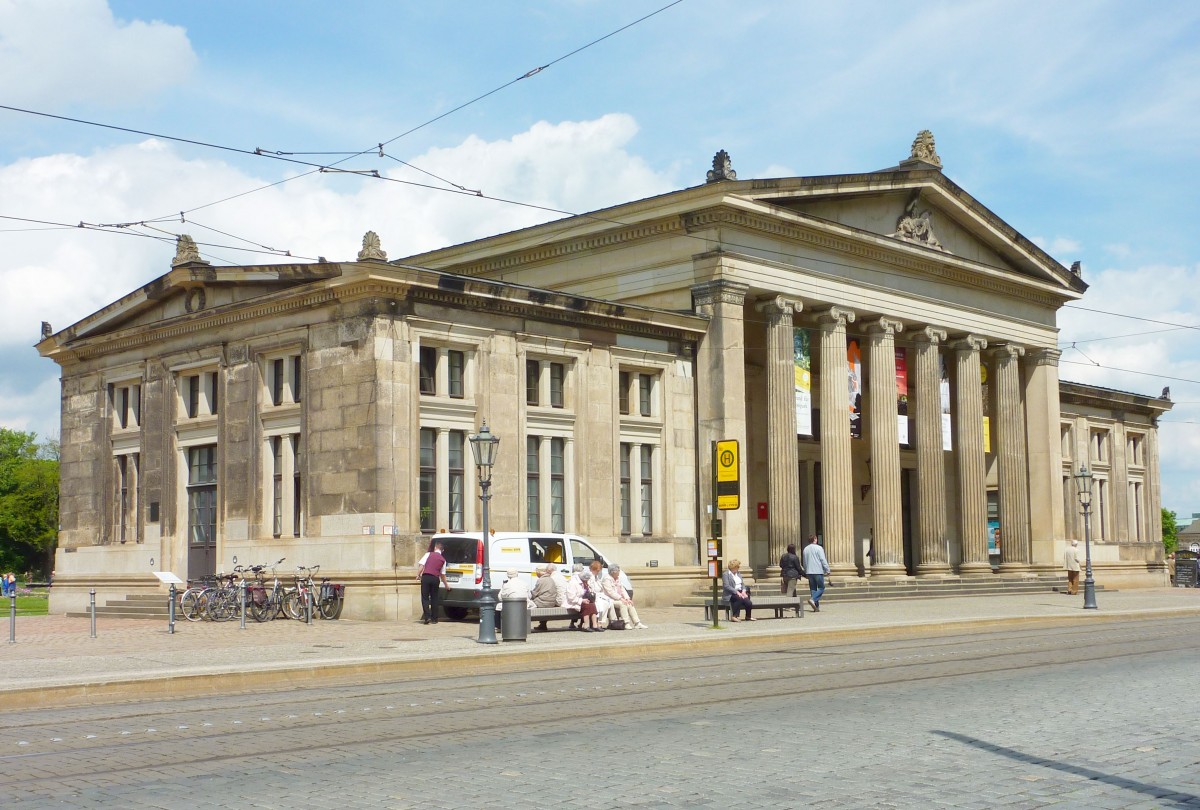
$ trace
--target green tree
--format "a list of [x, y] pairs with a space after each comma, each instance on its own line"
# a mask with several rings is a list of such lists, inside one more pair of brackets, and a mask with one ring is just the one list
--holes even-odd
[[1161, 514], [1162, 536], [1165, 553], [1170, 554], [1177, 550], [1178, 541], [1177, 537], [1178, 533], [1178, 520], [1175, 512], [1162, 507]]
[[35, 576], [44, 577], [51, 569], [57, 537], [58, 517], [59, 471], [57, 442], [38, 443], [36, 433], [0, 428], [0, 571], [33, 572]]

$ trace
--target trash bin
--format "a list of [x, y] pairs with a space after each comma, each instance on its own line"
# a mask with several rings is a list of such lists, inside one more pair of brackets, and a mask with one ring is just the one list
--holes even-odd
[[502, 599], [501, 621], [500, 630], [504, 641], [527, 641], [530, 623], [530, 617], [527, 599]]

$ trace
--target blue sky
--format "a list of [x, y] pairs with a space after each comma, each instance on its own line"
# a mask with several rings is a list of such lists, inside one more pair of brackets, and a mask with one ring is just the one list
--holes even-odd
[[[1063, 378], [1152, 394], [1169, 384], [1177, 406], [1162, 423], [1164, 505], [1187, 517], [1200, 506], [1200, 309], [1200, 3], [1058, 3], [988, 0], [903, 4], [686, 0], [566, 59], [555, 60], [668, 4], [669, 0], [527, 0], [523, 2], [152, 2], [88, 0], [0, 0], [0, 104], [251, 150], [357, 151], [390, 139], [545, 64], [551, 67], [387, 145], [385, 158], [364, 155], [344, 165], [439, 186], [399, 160], [492, 195], [576, 212], [700, 183], [716, 149], [728, 149], [740, 178], [826, 174], [880, 169], [904, 158], [917, 130], [932, 129], [948, 176], [1063, 263], [1081, 260], [1090, 289], [1081, 306], [1192, 327], [1188, 330], [1074, 308], [1062, 311]], [[272, 261], [272, 256], [232, 250], [252, 242], [304, 256], [354, 257], [363, 231], [374, 228], [393, 257], [531, 224], [547, 218], [535, 210], [351, 175], [314, 174], [213, 206], [207, 204], [303, 173], [303, 166], [0, 110], [0, 215], [71, 224], [133, 222], [188, 210], [188, 224], [160, 222], [153, 227], [223, 245], [208, 249], [214, 263]], [[57, 435], [57, 368], [32, 351], [41, 319], [61, 328], [166, 271], [174, 250], [154, 239], [0, 221], [0, 424]]]

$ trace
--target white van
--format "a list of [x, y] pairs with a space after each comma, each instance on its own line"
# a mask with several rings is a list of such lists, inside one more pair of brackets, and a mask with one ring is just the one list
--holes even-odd
[[[491, 583], [493, 589], [497, 591], [507, 578], [507, 569], [514, 568], [533, 586], [537, 572], [552, 562], [567, 578], [571, 576], [574, 564], [580, 563], [586, 568], [597, 559], [607, 568], [610, 562], [584, 538], [579, 535], [532, 532], [496, 532], [491, 535], [490, 555]], [[460, 619], [466, 616], [468, 609], [477, 607], [481, 592], [483, 573], [483, 546], [481, 532], [438, 533], [431, 539], [444, 544], [449, 591], [442, 588], [439, 599], [448, 618]]]

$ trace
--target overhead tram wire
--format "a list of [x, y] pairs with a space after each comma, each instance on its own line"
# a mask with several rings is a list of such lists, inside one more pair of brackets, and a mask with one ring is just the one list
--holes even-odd
[[1192, 384], [1200, 385], [1200, 380], [1196, 380], [1149, 372], [1126, 369], [1109, 366], [1097, 362], [1087, 363], [1060, 359], [1059, 363], [1084, 366], [1092, 368], [1099, 368], [1104, 370], [1150, 377]]

